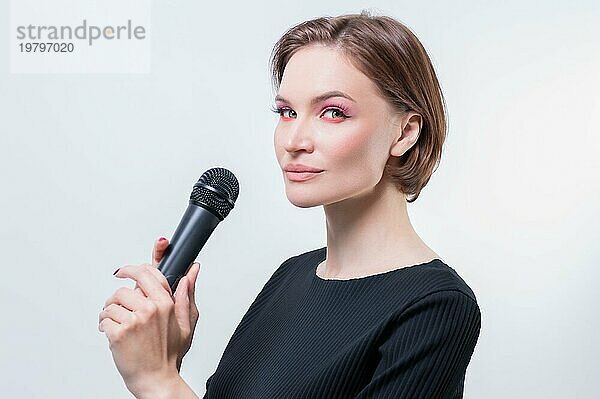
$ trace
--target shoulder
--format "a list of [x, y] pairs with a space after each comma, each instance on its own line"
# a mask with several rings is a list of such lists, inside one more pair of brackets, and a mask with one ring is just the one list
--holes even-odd
[[315, 261], [320, 257], [324, 256], [326, 247], [323, 247], [315, 249], [309, 250], [296, 255], [291, 256], [284, 260], [277, 269], [274, 273], [282, 273], [289, 269], [294, 268], [298, 266], [302, 266]]
[[436, 321], [442, 323], [452, 323], [458, 318], [464, 319], [465, 318], [474, 320], [479, 324], [481, 313], [478, 303], [473, 297], [465, 293], [464, 290], [454, 289], [444, 289], [429, 292], [410, 301], [396, 313], [396, 316], [403, 316], [420, 313], [442, 314], [447, 316], [441, 317]]
[[477, 303], [477, 298], [474, 291], [458, 272], [445, 261], [439, 258], [437, 258], [426, 263], [407, 267], [405, 271], [396, 274], [395, 285], [405, 291], [410, 292], [410, 296], [405, 298], [404, 303], [417, 301], [421, 298], [440, 292], [450, 293], [455, 292], [453, 295], [461, 294], [466, 297]]
[[305, 267], [310, 267], [311, 262], [316, 261], [317, 258], [322, 255], [323, 248], [311, 250], [295, 255], [289, 257], [280, 264], [273, 273], [265, 285], [266, 286], [270, 286], [280, 284], [297, 273], [301, 273], [305, 271]]
[[320, 259], [325, 257], [325, 253], [326, 247], [323, 247], [315, 249], [309, 250], [296, 255], [290, 257], [283, 261], [274, 274], [284, 274], [289, 272], [293, 270], [300, 270], [304, 267], [309, 267], [316, 266], [316, 262]]
[[475, 300], [460, 290], [442, 290], [429, 293], [422, 297], [417, 299], [399, 312], [395, 314], [391, 321], [394, 330], [393, 334], [403, 337], [407, 334], [419, 336], [418, 340], [426, 342], [433, 348], [435, 348], [434, 352], [457, 351], [465, 354], [465, 368], [472, 353], [480, 335], [482, 320], [480, 308]]
[[468, 297], [475, 302], [477, 302], [477, 298], [474, 291], [470, 286], [454, 268], [450, 266], [444, 261], [440, 259], [437, 259], [432, 263], [436, 266], [429, 270], [429, 277], [432, 283], [431, 288], [431, 293], [439, 291], [454, 291], [459, 292]]
[[389, 278], [378, 280], [377, 287], [389, 305], [384, 307], [388, 311], [387, 315], [393, 320], [406, 313], [423, 312], [430, 314], [432, 318], [447, 319], [446, 314], [460, 308], [464, 312], [468, 312], [479, 318], [480, 310], [475, 292], [454, 268], [450, 266], [439, 258], [429, 262], [401, 269], [394, 273], [390, 273]]
[[473, 290], [455, 269], [440, 259], [437, 259], [422, 268], [417, 267], [412, 278], [421, 282], [418, 289], [414, 290], [413, 295], [396, 310], [395, 316], [404, 319], [420, 315], [429, 318], [434, 323], [458, 329], [467, 328], [479, 331], [481, 324], [481, 311], [475, 294]]

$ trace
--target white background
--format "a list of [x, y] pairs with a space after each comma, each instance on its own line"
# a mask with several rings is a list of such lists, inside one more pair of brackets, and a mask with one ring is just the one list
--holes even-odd
[[268, 110], [273, 98], [267, 64], [272, 46], [284, 31], [296, 23], [319, 16], [358, 12], [363, 8], [395, 17], [410, 27], [423, 42], [436, 68], [448, 105], [450, 129], [441, 165], [409, 211], [414, 226], [425, 242], [448, 262], [475, 291], [482, 313], [482, 331], [466, 376], [465, 398], [593, 398], [600, 392], [600, 358], [598, 302], [600, 219], [600, 128], [600, 7], [598, 2], [474, 2], [336, 1], [212, 3], [185, 1], [152, 3], [151, 74], [10, 74], [8, 53], [8, 1], [0, 4], [0, 113], [1, 155], [0, 237], [4, 274], [0, 287], [1, 327], [0, 383], [3, 398], [131, 398], [114, 366], [105, 335], [96, 329], [103, 302], [120, 286], [134, 287], [133, 281], [116, 279], [111, 273], [119, 266], [149, 261], [153, 241], [162, 235], [170, 237], [185, 209], [192, 185], [206, 169], [217, 166], [229, 168], [240, 180], [240, 195], [233, 211], [217, 228], [198, 258], [202, 264], [196, 292], [201, 315], [192, 348], [183, 363], [182, 375], [200, 396], [237, 324], [270, 275], [287, 257], [326, 245], [323, 208], [300, 209], [287, 201], [271, 138], [278, 117]]

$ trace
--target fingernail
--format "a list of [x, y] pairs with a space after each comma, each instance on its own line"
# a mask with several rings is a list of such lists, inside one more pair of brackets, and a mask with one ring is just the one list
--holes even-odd
[[116, 275], [120, 269], [119, 267], [116, 271], [115, 269], [115, 273], [114, 271], [113, 275]]
[[159, 239], [159, 243], [161, 241], [163, 241], [167, 239], [164, 237], [160, 237]]

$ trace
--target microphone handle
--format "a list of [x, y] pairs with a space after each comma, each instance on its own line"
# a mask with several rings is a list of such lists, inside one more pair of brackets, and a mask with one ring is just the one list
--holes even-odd
[[211, 212], [200, 206], [190, 203], [187, 208], [158, 266], [158, 270], [165, 276], [174, 294], [179, 281], [187, 272], [211, 234], [221, 220]]

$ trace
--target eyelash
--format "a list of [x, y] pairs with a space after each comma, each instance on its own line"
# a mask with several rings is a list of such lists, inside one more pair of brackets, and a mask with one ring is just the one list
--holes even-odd
[[[324, 109], [323, 108], [323, 112], [326, 112], [330, 110], [335, 110], [341, 112], [341, 118], [343, 119], [347, 119], [351, 117], [347, 115], [346, 114], [347, 111], [343, 107], [338, 105], [338, 106], [331, 107], [331, 106]], [[287, 107], [281, 107], [271, 106], [271, 111], [280, 115], [281, 116], [282, 112], [286, 110], [291, 110], [291, 108]], [[333, 118], [336, 119], [338, 118]]]

